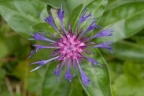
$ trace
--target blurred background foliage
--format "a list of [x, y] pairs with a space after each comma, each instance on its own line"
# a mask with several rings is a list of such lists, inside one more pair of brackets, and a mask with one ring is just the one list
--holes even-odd
[[[144, 32], [144, 0], [0, 0], [0, 74], [0, 96], [64, 96], [111, 96], [111, 91], [113, 96], [144, 96]], [[59, 7], [61, 3], [65, 11], [65, 23], [69, 24], [70, 22], [74, 25], [76, 24], [76, 20], [84, 6], [87, 6], [90, 12], [92, 12], [96, 18], [99, 25], [103, 26], [103, 28], [112, 28], [114, 31], [114, 35], [111, 37], [101, 39], [96, 41], [101, 41], [106, 40], [114, 42], [113, 46], [113, 53], [111, 54], [104, 50], [99, 50], [103, 56], [96, 57], [101, 59], [105, 58], [106, 59], [101, 61], [103, 62], [107, 61], [107, 64], [109, 72], [105, 69], [98, 69], [95, 74], [97, 79], [96, 89], [91, 86], [86, 89], [83, 88], [79, 82], [79, 77], [74, 78], [72, 84], [65, 80], [57, 81], [57, 77], [52, 75], [53, 68], [57, 65], [50, 66], [46, 66], [34, 72], [29, 72], [33, 67], [29, 66], [30, 62], [38, 60], [47, 59], [49, 56], [50, 52], [43, 50], [39, 51], [39, 53], [34, 55], [33, 59], [28, 59], [29, 53], [33, 49], [32, 44], [40, 42], [37, 42], [26, 40], [30, 37], [29, 32], [42, 31], [46, 31], [50, 32], [48, 35], [53, 33], [53, 28], [47, 24], [42, 20], [49, 14], [47, 14], [51, 8], [56, 8], [52, 11], [54, 11]], [[89, 71], [86, 66], [85, 71], [91, 77], [95, 77]], [[109, 85], [109, 75], [110, 76], [111, 88]], [[103, 77], [103, 73], [105, 78], [101, 80], [101, 74]]]

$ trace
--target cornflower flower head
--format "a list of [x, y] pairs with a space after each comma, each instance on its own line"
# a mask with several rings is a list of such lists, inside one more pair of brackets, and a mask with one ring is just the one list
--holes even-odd
[[55, 24], [54, 18], [53, 18], [52, 14], [49, 14], [49, 16], [45, 18], [45, 22], [46, 22], [52, 26], [55, 29], [59, 36], [55, 39], [57, 40], [53, 40], [47, 37], [40, 33], [36, 33], [30, 34], [33, 36], [33, 40], [35, 40], [46, 41], [49, 45], [50, 46], [36, 45], [38, 44], [32, 46], [36, 47], [36, 49], [31, 51], [29, 58], [35, 53], [39, 50], [42, 49], [47, 48], [45, 49], [53, 50], [52, 55], [51, 53], [51, 58], [47, 60], [43, 60], [31, 63], [32, 64], [37, 64], [38, 66], [32, 70], [30, 71], [34, 71], [38, 69], [44, 65], [47, 64], [52, 61], [57, 61], [59, 62], [56, 69], [55, 68], [54, 74], [58, 76], [58, 80], [63, 67], [66, 67], [67, 69], [65, 73], [65, 79], [70, 81], [71, 82], [73, 77], [76, 75], [72, 75], [71, 72], [70, 67], [77, 68], [79, 69], [80, 77], [81, 75], [82, 82], [85, 87], [90, 83], [90, 80], [84, 72], [81, 67], [81, 61], [84, 59], [91, 63], [93, 66], [97, 64], [98, 65], [102, 67], [102, 66], [98, 61], [93, 58], [88, 57], [83, 54], [91, 54], [93, 53], [89, 53], [88, 50], [89, 47], [94, 48], [105, 48], [111, 51], [112, 51], [112, 49], [109, 45], [113, 42], [109, 42], [97, 43], [92, 42], [92, 39], [108, 36], [112, 36], [113, 31], [109, 29], [106, 29], [99, 32], [91, 37], [87, 37], [86, 34], [100, 27], [97, 25], [95, 20], [91, 19], [92, 20], [89, 26], [84, 30], [80, 26], [82, 23], [90, 19], [92, 15], [90, 14], [87, 15], [87, 9], [84, 9], [83, 13], [80, 17], [78, 21], [76, 29], [73, 32], [72, 29], [72, 25], [68, 25], [68, 30], [66, 30], [64, 23], [64, 11], [61, 5], [61, 8], [57, 11], [57, 15], [60, 21], [61, 25], [61, 30], [59, 30]]

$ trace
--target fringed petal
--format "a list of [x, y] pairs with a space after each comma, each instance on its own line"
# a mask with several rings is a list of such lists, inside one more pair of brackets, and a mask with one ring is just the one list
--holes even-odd
[[36, 47], [36, 49], [31, 51], [29, 58], [31, 58], [38, 50], [46, 48], [53, 49], [58, 49], [60, 47], [48, 46], [44, 46], [36, 44], [32, 46]]
[[29, 57], [27, 58], [31, 58], [36, 52], [36, 50], [32, 50], [30, 53]]
[[49, 16], [45, 18], [45, 21], [48, 23], [59, 33], [59, 31], [55, 24], [51, 13]]
[[47, 48], [52, 49], [58, 49], [60, 47], [48, 46], [44, 46], [36, 44], [32, 46], [36, 47], [36, 51], [37, 51], [41, 49]]
[[37, 67], [31, 70], [30, 72], [32, 72], [40, 68], [41, 67], [43, 66], [37, 66]]
[[73, 77], [76, 75], [74, 74], [75, 75], [71, 75], [70, 70], [70, 65], [70, 64], [66, 66], [68, 66], [67, 70], [65, 74], [65, 79], [70, 81], [71, 82]]
[[31, 40], [38, 40], [47, 41], [53, 43], [55, 43], [55, 41], [54, 41], [50, 39], [49, 39], [41, 34], [39, 33], [30, 34], [33, 36], [33, 39], [28, 39]]
[[60, 56], [55, 57], [47, 60], [45, 60], [39, 61], [31, 63], [31, 65], [36, 64], [40, 65], [38, 66], [45, 65], [47, 63], [48, 63], [58, 58]]
[[82, 23], [88, 19], [89, 16], [90, 18], [91, 14], [91, 13], [87, 15], [86, 14], [88, 10], [85, 8], [85, 9], [79, 20], [77, 27], [79, 27], [81, 23]]
[[59, 21], [60, 19], [62, 31], [66, 34], [65, 26], [64, 23], [63, 18], [64, 20], [64, 10], [62, 10], [62, 4], [61, 7], [58, 11], [57, 13], [58, 15]]
[[77, 64], [79, 69], [82, 81], [82, 83], [83, 83], [86, 88], [87, 86], [90, 82], [90, 80], [86, 75], [81, 68], [78, 60], [77, 59]]
[[94, 20], [89, 26], [82, 34], [83, 35], [84, 35], [88, 32], [97, 28], [98, 28]]
[[92, 58], [86, 57], [86, 58], [91, 64], [93, 66], [96, 64], [100, 66], [101, 67], [103, 67], [98, 61]]
[[58, 77], [58, 81], [60, 81], [60, 77], [59, 79], [61, 71], [65, 63], [66, 62], [62, 62], [62, 65], [61, 63], [55, 71], [54, 70], [54, 75], [57, 75]]
[[91, 39], [96, 38], [108, 36], [112, 36], [113, 32], [114, 31], [110, 29], [107, 29], [103, 30], [96, 34], [95, 36], [91, 37]]
[[110, 50], [112, 53], [112, 48], [109, 46], [107, 46], [113, 43], [114, 42], [103, 42], [105, 43], [100, 43], [100, 44], [93, 46], [96, 48], [104, 48]]

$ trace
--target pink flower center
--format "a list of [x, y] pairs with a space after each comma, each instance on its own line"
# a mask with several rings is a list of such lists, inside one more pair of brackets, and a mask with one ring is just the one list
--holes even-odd
[[83, 42], [78, 38], [74, 35], [69, 33], [67, 36], [63, 36], [60, 40], [58, 40], [57, 44], [59, 48], [60, 46], [60, 51], [59, 51], [61, 56], [63, 56], [63, 59], [67, 59], [71, 58], [72, 59], [81, 58], [80, 52], [81, 54], [84, 50], [85, 47], [86, 49], [86, 44]]

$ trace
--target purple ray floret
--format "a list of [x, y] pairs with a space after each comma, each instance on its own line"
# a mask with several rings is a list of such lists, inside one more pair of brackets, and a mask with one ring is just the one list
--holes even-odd
[[58, 78], [59, 78], [62, 68], [62, 67], [59, 68], [54, 71], [54, 74], [58, 76]]
[[64, 11], [62, 9], [62, 5], [61, 7], [58, 11], [57, 13], [58, 15], [59, 20], [62, 22], [63, 22], [64, 15]]
[[70, 70], [69, 68], [68, 68], [65, 74], [65, 79], [69, 80], [71, 82], [73, 77], [75, 76], [73, 75], [71, 75]]
[[84, 36], [87, 32], [88, 32], [97, 28], [97, 26], [94, 20], [89, 26], [83, 33]]
[[43, 65], [52, 61], [53, 60], [57, 59], [59, 56], [46, 60], [39, 61], [31, 63], [32, 64], [34, 64]]
[[101, 43], [99, 44], [94, 46], [94, 47], [99, 48], [105, 48], [111, 51], [112, 51], [112, 49], [109, 45], [113, 43], [114, 42], [103, 42], [105, 43]]
[[47, 17], [46, 17], [45, 21], [48, 23], [59, 33], [59, 31], [56, 26], [53, 19], [52, 14], [51, 14]]
[[32, 46], [36, 47], [36, 52], [41, 49], [49, 48], [52, 49], [56, 49], [60, 47], [48, 46], [44, 46], [36, 44]]
[[92, 58], [90, 58], [86, 57], [86, 58], [91, 64], [93, 66], [96, 64], [100, 66], [101, 67], [103, 67], [98, 61]]
[[96, 34], [95, 36], [91, 37], [91, 39], [96, 38], [108, 36], [112, 36], [113, 32], [114, 31], [110, 29], [107, 29], [103, 30]]
[[91, 15], [91, 13], [87, 15], [86, 14], [88, 10], [85, 8], [84, 12], [81, 16], [78, 23], [78, 26], [82, 23], [88, 19], [88, 17], [92, 16]]
[[[84, 10], [77, 23], [77, 25], [75, 29], [73, 27], [74, 25], [68, 24], [70, 25], [65, 25], [69, 28], [65, 28], [64, 21], [64, 11], [61, 6], [59, 10], [57, 12], [57, 17], [58, 17], [61, 24], [60, 23], [60, 27], [58, 27], [55, 25], [55, 21], [53, 18], [52, 13], [50, 13], [48, 17], [46, 17], [45, 21], [53, 27], [57, 32], [52, 38], [55, 40], [52, 40], [48, 38], [41, 34], [37, 33], [32, 34], [33, 38], [32, 40], [36, 40], [47, 41], [45, 45], [46, 46], [37, 44], [33, 45], [35, 48], [35, 50], [32, 50], [29, 57], [31, 57], [34, 53], [38, 52], [38, 50], [42, 49], [53, 50], [49, 52], [53, 52], [51, 54], [47, 54], [50, 56], [50, 59], [44, 60], [39, 61], [31, 63], [31, 65], [35, 65], [34, 64], [38, 65], [37, 67], [32, 70], [31, 71], [31, 72], [36, 70], [40, 68], [46, 64], [51, 62], [54, 61], [58, 62], [56, 69], [54, 71], [54, 75], [57, 75], [58, 77], [58, 81], [60, 81], [60, 75], [65, 66], [66, 70], [64, 77], [64, 78], [69, 81], [72, 82], [72, 80], [75, 75], [72, 75], [71, 72], [72, 68], [73, 70], [78, 69], [82, 82], [82, 83], [86, 88], [90, 84], [90, 80], [86, 74], [84, 72], [81, 67], [82, 64], [85, 64], [81, 62], [86, 59], [87, 61], [85, 62], [90, 62], [91, 65], [99, 65], [100, 67], [104, 67], [94, 58], [90, 58], [94, 55], [92, 54], [94, 53], [90, 52], [92, 47], [93, 48], [92, 51], [95, 48], [105, 48], [111, 51], [112, 51], [112, 49], [109, 45], [113, 43], [111, 42], [96, 42], [92, 41], [93, 38], [98, 39], [99, 37], [112, 36], [112, 30], [108, 29], [103, 30], [99, 32], [95, 35], [93, 37], [89, 37], [90, 35], [86, 34], [90, 31], [93, 32], [99, 27], [93, 17], [93, 20], [92, 17], [91, 13], [89, 14], [87, 14], [88, 9], [84, 9]], [[85, 26], [80, 27], [80, 25], [87, 20], [88, 27], [85, 28]], [[90, 57], [86, 56], [89, 55]], [[94, 40], [97, 41], [99, 40]]]
[[88, 78], [81, 68], [79, 64], [79, 61], [77, 59], [77, 64], [79, 69], [82, 80], [82, 84], [83, 83], [86, 88], [87, 86], [90, 82], [89, 78]]
[[86, 57], [87, 60], [94, 66], [94, 65], [99, 63], [99, 62], [92, 58], [90, 58]]
[[60, 47], [50, 46], [44, 46], [36, 44], [32, 46], [36, 47], [36, 49], [31, 51], [31, 53], [29, 57], [30, 59], [38, 50], [47, 48], [52, 49], [58, 49]]
[[62, 69], [64, 65], [64, 61], [62, 64], [57, 66], [58, 67], [54, 72], [54, 74], [58, 76], [58, 80], [60, 81], [59, 77]]
[[33, 49], [30, 53], [29, 57], [27, 58], [30, 58], [37, 52], [34, 50]]
[[64, 33], [66, 34], [66, 32], [63, 20], [64, 16], [64, 10], [62, 10], [62, 4], [61, 7], [58, 11], [58, 13], [57, 11], [58, 17], [61, 23], [61, 27]]
[[29, 39], [32, 40], [40, 40], [47, 41], [52, 43], [56, 42], [52, 40], [47, 38], [41, 34], [39, 33], [35, 33], [33, 34], [32, 35], [34, 39]]

